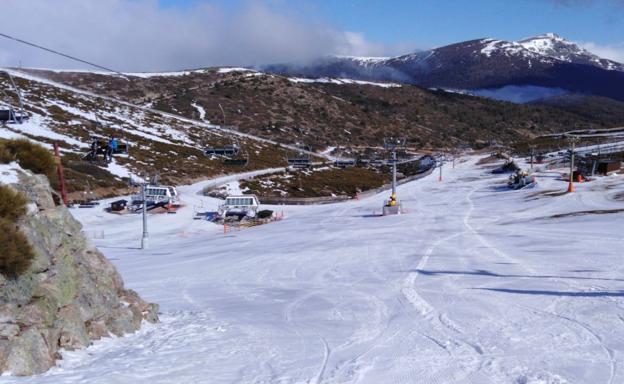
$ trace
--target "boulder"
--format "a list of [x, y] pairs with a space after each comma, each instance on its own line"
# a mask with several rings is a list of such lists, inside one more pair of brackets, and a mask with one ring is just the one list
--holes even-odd
[[35, 258], [28, 270], [18, 278], [9, 278], [0, 274], [0, 373], [7, 372], [16, 375], [30, 375], [44, 372], [54, 365], [61, 349], [76, 349], [86, 347], [94, 340], [113, 335], [121, 336], [138, 330], [143, 321], [158, 322], [157, 305], [144, 302], [136, 292], [124, 288], [122, 279], [112, 264], [86, 240], [81, 231], [81, 226], [64, 206], [55, 206], [50, 186], [46, 178], [23, 172], [19, 176], [20, 182], [10, 186], [23, 193], [31, 203], [27, 214], [18, 223], [19, 228], [27, 237], [35, 253]]

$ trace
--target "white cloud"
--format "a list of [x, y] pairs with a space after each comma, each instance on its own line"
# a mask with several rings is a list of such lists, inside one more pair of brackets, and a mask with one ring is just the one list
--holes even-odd
[[624, 43], [619, 44], [605, 45], [598, 44], [591, 42], [584, 42], [579, 44], [587, 50], [603, 58], [606, 58], [617, 62], [624, 63]]
[[[3, 17], [0, 32], [31, 41], [105, 66], [124, 71], [151, 71], [185, 69], [221, 65], [250, 65], [303, 60], [329, 54], [352, 55], [381, 55], [386, 53], [384, 46], [367, 41], [361, 34], [337, 29], [329, 25], [308, 20], [303, 16], [284, 13], [256, 1], [251, 1], [235, 11], [227, 11], [206, 1], [189, 8], [161, 8], [155, 0], [2, 0]], [[19, 62], [28, 67], [84, 68], [84, 66], [50, 54], [0, 38], [0, 66], [17, 66]]]

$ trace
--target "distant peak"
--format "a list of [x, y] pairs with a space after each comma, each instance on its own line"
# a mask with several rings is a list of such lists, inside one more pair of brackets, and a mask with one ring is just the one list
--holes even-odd
[[559, 39], [562, 37], [554, 33], [550, 32], [542, 35], [541, 36], [546, 38], [555, 39]]
[[542, 34], [535, 36], [526, 38], [520, 41], [542, 40], [544, 39], [553, 40], [565, 40], [555, 33], [551, 32], [547, 33]]

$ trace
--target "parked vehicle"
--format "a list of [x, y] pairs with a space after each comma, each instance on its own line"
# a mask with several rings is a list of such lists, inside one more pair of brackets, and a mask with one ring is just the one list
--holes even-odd
[[221, 217], [234, 216], [238, 216], [242, 219], [244, 217], [256, 217], [260, 205], [258, 198], [254, 195], [233, 195], [231, 196], [227, 196], [224, 203], [219, 208], [219, 214]]
[[519, 170], [509, 177], [508, 187], [516, 190], [535, 185], [536, 181], [535, 176], [530, 174], [527, 171]]
[[[145, 193], [145, 199], [148, 206], [152, 205], [163, 204], [163, 203], [170, 204], [174, 207], [179, 207], [180, 205], [179, 195], [176, 188], [173, 186], [161, 186], [147, 185]], [[137, 194], [132, 196], [133, 205], [140, 204], [142, 200], [141, 194]]]

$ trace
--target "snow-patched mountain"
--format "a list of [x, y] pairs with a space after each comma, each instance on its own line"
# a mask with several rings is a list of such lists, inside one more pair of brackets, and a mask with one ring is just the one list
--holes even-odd
[[549, 57], [566, 62], [572, 63], [592, 65], [607, 70], [613, 70], [624, 71], [624, 64], [602, 58], [592, 53], [573, 42], [568, 41], [553, 33], [546, 34], [524, 39], [518, 42], [523, 48], [540, 55]]
[[433, 49], [390, 58], [325, 57], [304, 65], [279, 64], [267, 66], [264, 70], [277, 73], [311, 77], [343, 77], [362, 80], [403, 82], [428, 87], [461, 90], [496, 90], [511, 87], [529, 87], [533, 90], [544, 90], [545, 94], [579, 93], [597, 95], [624, 100], [624, 64], [601, 58], [576, 44], [550, 33], [518, 41], [483, 39], [467, 41]]

